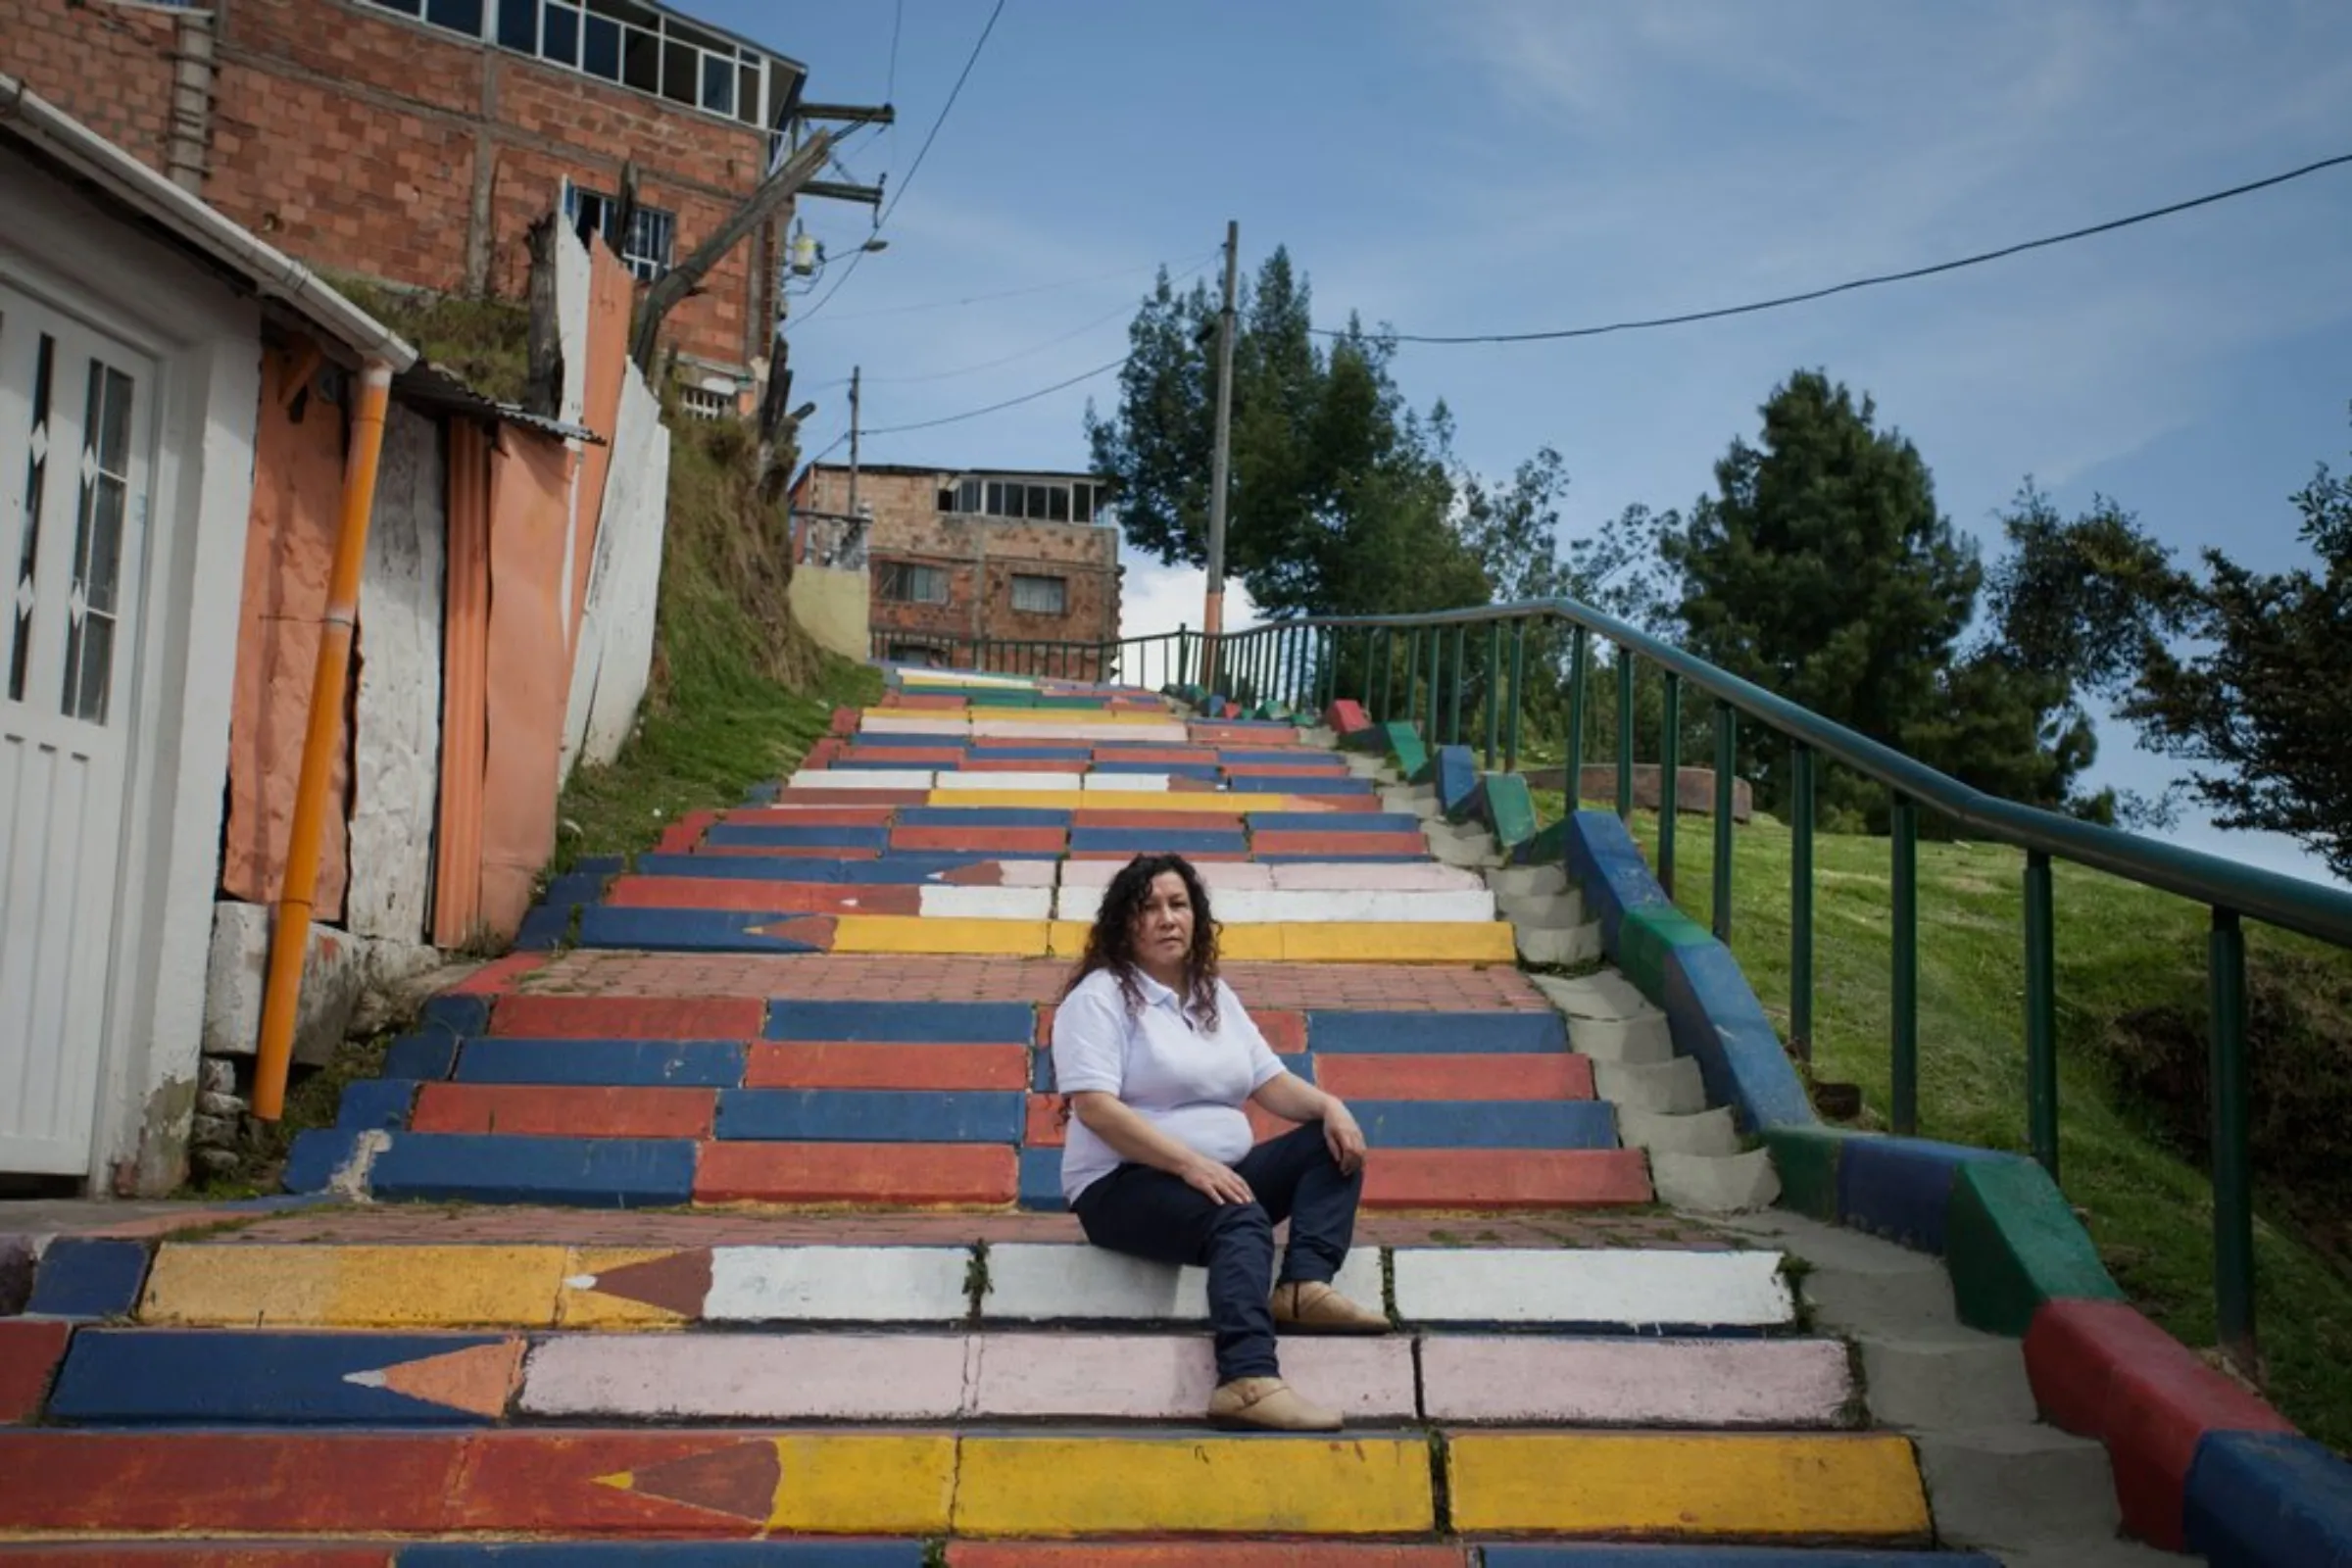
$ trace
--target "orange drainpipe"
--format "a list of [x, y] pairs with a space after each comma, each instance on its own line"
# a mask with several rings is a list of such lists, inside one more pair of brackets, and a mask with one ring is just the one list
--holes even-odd
[[287, 857], [272, 930], [254, 1086], [253, 1112], [260, 1121], [277, 1121], [282, 1111], [335, 755], [342, 739], [344, 695], [348, 679], [366, 545], [376, 485], [392, 369], [387, 362], [370, 358], [361, 373], [359, 405], [353, 416], [353, 442], [344, 484], [341, 515], [317, 659]]

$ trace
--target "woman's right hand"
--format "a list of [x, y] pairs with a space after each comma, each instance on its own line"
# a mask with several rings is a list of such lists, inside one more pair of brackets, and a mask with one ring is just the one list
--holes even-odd
[[1247, 1203], [1254, 1200], [1254, 1196], [1245, 1180], [1230, 1167], [1217, 1161], [1201, 1158], [1178, 1172], [1186, 1183], [1206, 1196], [1215, 1203]]

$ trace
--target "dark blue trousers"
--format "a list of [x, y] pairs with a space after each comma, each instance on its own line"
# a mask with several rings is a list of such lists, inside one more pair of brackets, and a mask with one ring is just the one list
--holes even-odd
[[1344, 1175], [1333, 1160], [1319, 1120], [1254, 1147], [1234, 1167], [1256, 1197], [1252, 1203], [1219, 1204], [1172, 1174], [1137, 1163], [1125, 1162], [1082, 1191], [1072, 1206], [1090, 1243], [1106, 1250], [1166, 1263], [1204, 1267], [1219, 1382], [1279, 1375], [1270, 1298], [1275, 1283], [1273, 1226], [1287, 1218], [1292, 1226], [1279, 1282], [1329, 1282], [1337, 1276], [1350, 1246], [1363, 1174]]

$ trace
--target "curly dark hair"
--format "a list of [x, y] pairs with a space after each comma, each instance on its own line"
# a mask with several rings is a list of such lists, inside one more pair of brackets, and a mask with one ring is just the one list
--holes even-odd
[[1180, 855], [1139, 855], [1120, 870], [1104, 890], [1084, 955], [1063, 989], [1064, 998], [1094, 972], [1107, 969], [1114, 974], [1130, 1012], [1141, 1012], [1143, 1001], [1134, 952], [1134, 923], [1155, 879], [1172, 871], [1184, 881], [1194, 913], [1192, 944], [1186, 959], [1185, 1001], [1211, 1031], [1217, 1026], [1218, 934], [1205, 885], [1194, 866]]

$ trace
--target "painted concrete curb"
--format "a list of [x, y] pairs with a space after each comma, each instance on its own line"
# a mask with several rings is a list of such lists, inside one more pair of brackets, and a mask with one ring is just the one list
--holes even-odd
[[2054, 1425], [2104, 1444], [2127, 1527], [2160, 1548], [2207, 1550], [2218, 1568], [2297, 1568], [2309, 1563], [2352, 1564], [2352, 1466], [2299, 1436], [2267, 1402], [2230, 1383], [2127, 1305], [2065, 1197], [2034, 1161], [2017, 1154], [1824, 1125], [1730, 952], [1673, 907], [1625, 826], [1612, 812], [1580, 809], [1565, 824], [1566, 866], [1601, 926], [1605, 953], [1668, 1017], [1677, 1051], [1697, 1058], [1711, 1099], [1730, 1104], [1779, 1166], [1784, 1206], [1943, 1257], [1961, 1320], [1978, 1329], [2027, 1339], [2027, 1371], [2037, 1401]]

